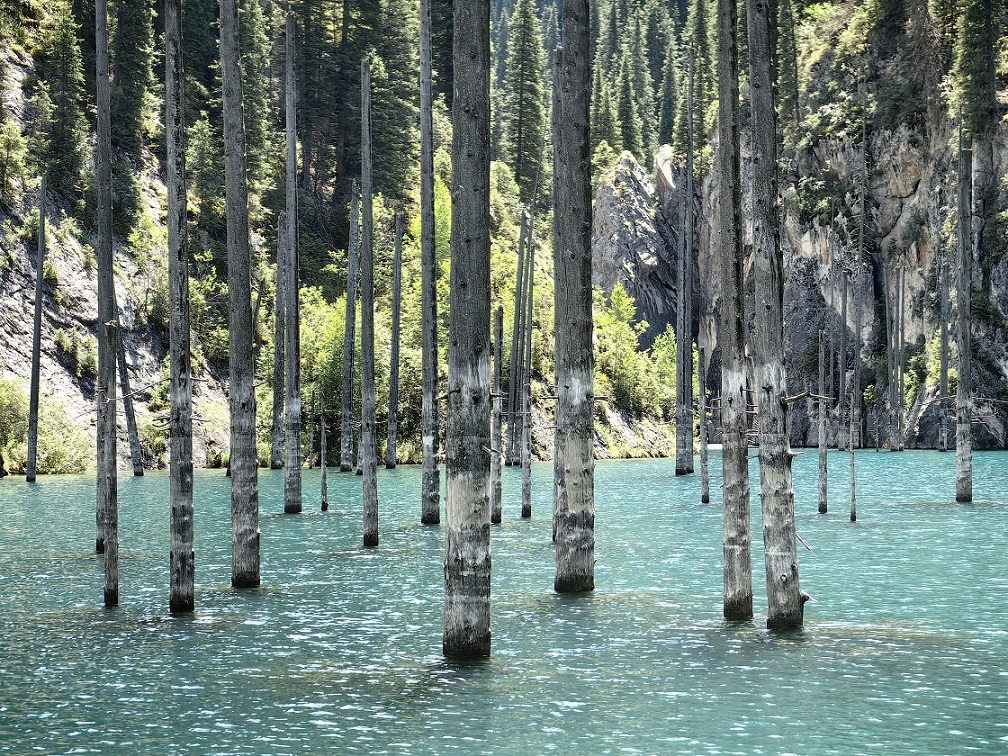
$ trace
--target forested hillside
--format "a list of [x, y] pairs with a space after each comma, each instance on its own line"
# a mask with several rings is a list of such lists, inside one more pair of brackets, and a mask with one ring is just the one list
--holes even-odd
[[[954, 243], [955, 150], [961, 129], [972, 144], [974, 252], [974, 344], [978, 394], [996, 401], [983, 409], [987, 445], [1005, 445], [1005, 420], [996, 402], [1008, 400], [1008, 163], [1006, 10], [1001, 0], [879, 0], [811, 3], [777, 0], [774, 43], [787, 275], [786, 330], [790, 385], [798, 391], [816, 374], [815, 331], [850, 332], [836, 372], [834, 396], [857, 375], [865, 417], [898, 407], [913, 429], [937, 395], [936, 345], [945, 255]], [[614, 0], [592, 3], [592, 160], [596, 190], [595, 267], [614, 271], [595, 299], [596, 392], [609, 400], [596, 409], [599, 454], [667, 453], [675, 405], [675, 286], [654, 297], [637, 256], [622, 260], [615, 237], [628, 233], [653, 253], [654, 275], [681, 259], [685, 154], [693, 126], [697, 255], [691, 332], [706, 351], [707, 387], [717, 393], [719, 300], [714, 245], [717, 60], [715, 7], [710, 1]], [[360, 59], [371, 60], [375, 206], [375, 336], [377, 407], [388, 407], [395, 213], [404, 210], [399, 458], [416, 460], [420, 451], [421, 355], [418, 80], [419, 4], [416, 0], [303, 0], [295, 4], [302, 393], [307, 431], [315, 400], [336, 408], [341, 387], [353, 188], [361, 173]], [[2, 0], [0, 17], [0, 448], [9, 468], [23, 465], [40, 179], [47, 174], [49, 243], [44, 278], [42, 434], [53, 451], [42, 471], [76, 470], [88, 464], [93, 445], [80, 425], [93, 417], [96, 331], [95, 26], [92, 5], [70, 1]], [[166, 448], [168, 300], [162, 7], [147, 0], [114, 0], [110, 6], [114, 215], [117, 295], [147, 466], [162, 465]], [[523, 209], [530, 209], [535, 252], [531, 358], [534, 448], [549, 455], [553, 366], [550, 111], [559, 8], [550, 1], [492, 0], [491, 300], [504, 307], [504, 382], [508, 385]], [[183, 7], [189, 255], [199, 463], [220, 464], [227, 459], [228, 346], [224, 145], [216, 2], [193, 0]], [[240, 35], [252, 258], [259, 462], [269, 462], [278, 225], [284, 206], [285, 4], [240, 0]], [[440, 332], [448, 323], [452, 61], [452, 3], [433, 0], [435, 218]], [[660, 152], [652, 193], [624, 190], [634, 162], [650, 175]], [[746, 48], [742, 35], [743, 156], [748, 148]], [[798, 411], [791, 431], [797, 441], [810, 441], [809, 413]], [[843, 267], [851, 281], [850, 314], [842, 311]], [[634, 298], [647, 302], [653, 327], [639, 318]], [[906, 342], [887, 352], [898, 319]], [[622, 222], [636, 213], [652, 221], [647, 228]], [[906, 292], [896, 301], [895, 271], [902, 271]], [[937, 431], [926, 431], [920, 443], [937, 444]]]

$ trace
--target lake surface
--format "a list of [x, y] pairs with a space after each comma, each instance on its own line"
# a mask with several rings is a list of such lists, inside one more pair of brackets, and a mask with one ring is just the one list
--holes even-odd
[[601, 462], [596, 467], [597, 590], [591, 595], [561, 596], [552, 593], [551, 463], [536, 465], [532, 521], [519, 520], [520, 469], [505, 469], [504, 524], [493, 528], [493, 652], [489, 661], [461, 666], [441, 658], [443, 528], [419, 526], [420, 469], [379, 470], [380, 547], [361, 549], [360, 477], [330, 470], [330, 512], [317, 512], [319, 470], [304, 471], [305, 514], [282, 515], [282, 471], [260, 471], [263, 588], [239, 593], [230, 588], [229, 481], [220, 470], [196, 473], [197, 611], [189, 618], [168, 615], [168, 482], [165, 473], [120, 477], [121, 607], [102, 609], [102, 564], [94, 556], [94, 478], [42, 478], [34, 487], [12, 478], [0, 482], [0, 752], [136, 754], [437, 753], [622, 753], [799, 754], [1008, 753], [1008, 453], [974, 455], [976, 504], [954, 504], [954, 454], [858, 452], [858, 523], [848, 522], [847, 455], [830, 453], [830, 514], [817, 515], [815, 451], [795, 460], [797, 526], [812, 552], [799, 546], [801, 584], [817, 601], [806, 605], [804, 632], [779, 637], [763, 629], [766, 602], [758, 496], [753, 495], [755, 621], [732, 626], [721, 621], [720, 457], [712, 455], [712, 505], [699, 504], [699, 475], [675, 478], [673, 460]]

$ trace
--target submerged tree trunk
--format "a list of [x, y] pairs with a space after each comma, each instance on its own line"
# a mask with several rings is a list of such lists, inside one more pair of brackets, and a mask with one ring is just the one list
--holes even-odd
[[440, 523], [440, 474], [437, 456], [439, 441], [437, 393], [438, 377], [437, 304], [437, 266], [435, 242], [432, 105], [432, 53], [431, 0], [420, 0], [420, 119], [421, 153], [420, 157], [421, 273], [422, 386], [422, 455], [421, 524], [436, 524]]
[[293, 13], [288, 13], [286, 23], [286, 95], [285, 102], [286, 124], [286, 212], [287, 225], [285, 338], [285, 398], [284, 513], [293, 514], [302, 512], [302, 484], [301, 475], [302, 459], [300, 442], [302, 406], [300, 367], [299, 247], [297, 193], [297, 156], [295, 54], [294, 46], [295, 28]]
[[495, 315], [493, 347], [494, 354], [492, 394], [491, 433], [491, 457], [490, 480], [491, 502], [491, 524], [500, 524], [502, 520], [501, 501], [502, 496], [501, 485], [501, 462], [502, 458], [501, 449], [502, 440], [501, 427], [501, 407], [502, 403], [501, 390], [501, 370], [503, 327], [503, 306], [498, 306]]
[[116, 424], [116, 314], [112, 236], [111, 131], [107, 9], [106, 0], [96, 0], [96, 25], [97, 153], [96, 168], [98, 188], [98, 321], [97, 336], [98, 350], [97, 421], [97, 492], [98, 552], [104, 552], [104, 602], [106, 607], [118, 606], [118, 534]]
[[35, 293], [30, 394], [28, 436], [28, 451], [26, 475], [26, 482], [35, 482], [37, 469], [38, 415], [40, 387], [40, 362], [42, 307], [42, 297], [44, 277], [44, 263], [46, 243], [45, 223], [46, 219], [46, 175], [42, 174], [39, 198], [39, 219], [38, 252]]
[[[768, 608], [767, 627], [774, 630], [791, 630], [802, 627], [804, 603], [799, 583], [791, 465], [792, 456], [788, 438], [788, 410], [783, 329], [783, 257], [779, 235], [777, 160], [777, 120], [773, 96], [772, 31], [775, 21], [768, 4], [749, 2], [747, 6], [750, 63], [751, 109], [753, 128], [753, 278], [756, 301], [753, 352], [754, 375], [759, 415], [759, 450], [763, 530]], [[846, 357], [842, 346], [840, 352], [842, 386]], [[843, 345], [847, 323], [843, 321], [841, 341]]]
[[595, 554], [594, 450], [593, 445], [594, 376], [591, 243], [592, 205], [589, 136], [589, 109], [591, 82], [590, 15], [588, 0], [564, 0], [562, 11], [562, 47], [555, 52], [553, 131], [554, 157], [554, 268], [556, 404], [554, 515], [556, 550], [555, 591], [593, 591]]
[[744, 289], [744, 260], [741, 240], [740, 149], [737, 32], [737, 4], [730, 0], [718, 0], [718, 144], [717, 167], [720, 175], [718, 213], [718, 238], [722, 277], [721, 337], [722, 349], [722, 386], [721, 407], [723, 446], [724, 548], [724, 617], [729, 620], [747, 620], [753, 617], [749, 488], [746, 430], [746, 384], [743, 293]]
[[693, 220], [693, 139], [692, 128], [693, 74], [694, 52], [691, 46], [688, 57], [687, 112], [687, 171], [685, 192], [682, 254], [679, 261], [679, 271], [680, 301], [677, 314], [679, 323], [677, 336], [679, 373], [681, 377], [681, 384], [677, 382], [677, 392], [679, 400], [676, 429], [676, 475], [689, 474], [694, 472], [693, 451], [692, 366], [692, 278], [694, 225]]
[[705, 350], [701, 347], [698, 351], [698, 379], [700, 423], [699, 427], [700, 441], [701, 496], [701, 502], [705, 504], [710, 502], [709, 483], [708, 436], [707, 401]]
[[827, 491], [827, 478], [828, 472], [826, 438], [826, 419], [825, 382], [825, 330], [819, 330], [819, 338], [818, 367], [819, 371], [818, 427], [818, 510], [819, 514], [826, 514], [828, 510]]
[[454, 78], [452, 164], [451, 268], [448, 355], [449, 362], [448, 417], [446, 437], [447, 515], [444, 565], [445, 587], [443, 653], [450, 658], [478, 657], [490, 654], [490, 593], [491, 583], [489, 478], [490, 408], [490, 215], [489, 211], [490, 145], [490, 84], [489, 3], [473, 0], [456, 0], [454, 7]]
[[521, 361], [520, 354], [523, 349], [521, 339], [524, 332], [524, 297], [527, 287], [524, 279], [526, 267], [525, 260], [528, 217], [526, 211], [522, 208], [517, 258], [515, 295], [509, 381], [508, 411], [509, 421], [509, 438], [506, 464], [510, 466], [515, 464], [516, 454], [520, 454], [518, 442], [521, 419], [519, 408], [521, 401], [521, 382], [519, 378]]
[[886, 329], [886, 351], [888, 422], [888, 430], [890, 450], [895, 447], [895, 432], [894, 423], [897, 400], [896, 393], [896, 380], [895, 357], [896, 348], [894, 308], [892, 304], [891, 278], [886, 272], [884, 262], [882, 267], [883, 283], [883, 297], [885, 309]]
[[397, 460], [396, 455], [397, 423], [398, 415], [400, 317], [403, 217], [403, 213], [400, 209], [396, 212], [395, 225], [395, 248], [393, 266], [392, 301], [392, 329], [391, 348], [389, 405], [387, 429], [387, 441], [385, 465], [387, 469], [395, 469]]
[[320, 396], [320, 493], [321, 511], [326, 512], [328, 508], [327, 467], [327, 429], [324, 392]]
[[845, 265], [841, 263], [841, 312], [837, 368], [838, 372], [839, 386], [837, 394], [838, 400], [838, 447], [843, 449], [847, 445], [844, 437], [847, 426], [845, 408], [847, 398], [846, 379], [847, 349], [848, 290], [849, 282], [848, 275]]
[[849, 468], [850, 482], [850, 521], [855, 522], [857, 518], [856, 509], [856, 488], [855, 465], [853, 437], [854, 437], [854, 421], [853, 398], [852, 398], [850, 420], [850, 432], [848, 438]]
[[948, 372], [950, 297], [950, 287], [947, 254], [943, 247], [939, 259], [940, 270], [939, 275], [939, 285], [941, 301], [940, 320], [939, 377], [939, 415], [940, 419], [939, 450], [943, 452], [948, 451], [948, 397], [949, 393]]
[[347, 255], [347, 282], [345, 327], [343, 333], [343, 413], [340, 425], [340, 472], [349, 472], [354, 469], [353, 434], [353, 381], [354, 347], [357, 337], [357, 277], [358, 259], [357, 254], [360, 217], [360, 197], [357, 190], [357, 182], [355, 178], [351, 188], [350, 213], [350, 240]]
[[361, 61], [362, 227], [361, 273], [361, 371], [362, 382], [360, 461], [363, 478], [363, 542], [365, 547], [378, 546], [378, 506], [375, 431], [376, 393], [374, 355], [374, 281], [372, 156], [371, 151], [371, 92], [369, 59], [365, 57]]
[[962, 146], [962, 136], [960, 135], [958, 191], [957, 298], [957, 336], [958, 370], [956, 408], [956, 501], [961, 502], [972, 502], [972, 443], [971, 432], [972, 410], [971, 361], [971, 298], [972, 294], [970, 205], [971, 195], [970, 150]]
[[166, 0], [164, 8], [165, 38], [165, 116], [169, 298], [170, 402], [169, 446], [170, 490], [170, 612], [175, 613], [191, 612], [194, 608], [194, 561], [192, 429], [192, 376], [190, 332], [190, 302], [188, 267], [185, 164], [182, 38], [181, 34], [182, 14], [181, 0]]
[[245, 139], [243, 117], [243, 102], [238, 33], [238, 10], [236, 0], [220, 0], [220, 36], [226, 199], [229, 304], [230, 432], [231, 439], [230, 460], [232, 515], [232, 584], [234, 588], [253, 587], [260, 585], [260, 545], [255, 413], [254, 370], [252, 355], [252, 323], [250, 277], [250, 253], [248, 219], [248, 190], [245, 166]]
[[286, 285], [287, 277], [287, 223], [285, 213], [281, 213], [278, 222], [276, 287], [276, 295], [274, 311], [274, 346], [273, 399], [271, 434], [271, 454], [270, 467], [275, 470], [283, 468], [284, 426], [284, 405], [285, 389], [284, 384], [285, 366], [284, 362], [285, 346], [285, 312], [287, 304]]
[[896, 368], [898, 372], [897, 434], [896, 436], [897, 446], [894, 451], [903, 451], [905, 444], [905, 419], [906, 415], [905, 388], [905, 348], [906, 270], [901, 268], [899, 272], [899, 294], [897, 311], [898, 323], [898, 338]]

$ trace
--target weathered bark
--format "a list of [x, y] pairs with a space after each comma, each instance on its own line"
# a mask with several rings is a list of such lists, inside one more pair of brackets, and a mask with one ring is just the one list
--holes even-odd
[[284, 384], [285, 366], [285, 312], [287, 304], [286, 285], [287, 277], [287, 256], [288, 246], [286, 213], [281, 213], [278, 222], [276, 287], [274, 313], [274, 345], [273, 398], [271, 434], [271, 456], [270, 467], [275, 470], [283, 468], [284, 428], [284, 406], [285, 388]]
[[892, 450], [903, 452], [905, 444], [905, 419], [906, 415], [905, 386], [905, 334], [906, 302], [906, 271], [901, 268], [899, 272], [899, 290], [897, 311], [898, 325], [898, 337], [896, 361], [898, 394], [898, 399], [896, 421], [896, 438], [897, 446]]
[[688, 60], [687, 107], [687, 172], [684, 196], [684, 213], [682, 254], [679, 261], [679, 292], [680, 300], [677, 310], [677, 368], [680, 378], [677, 382], [678, 401], [676, 431], [676, 475], [689, 474], [694, 472], [693, 449], [692, 368], [692, 278], [694, 225], [692, 111], [694, 50], [690, 48]]
[[701, 500], [705, 504], [710, 502], [709, 464], [708, 455], [708, 421], [705, 350], [701, 346], [698, 351], [698, 378], [700, 423], [699, 427], [700, 441]]
[[521, 336], [524, 332], [524, 297], [527, 287], [524, 279], [526, 267], [525, 260], [528, 216], [523, 207], [521, 214], [520, 230], [517, 257], [515, 297], [509, 380], [508, 412], [509, 420], [509, 442], [506, 462], [508, 466], [515, 464], [516, 452], [520, 454], [518, 443], [522, 418], [519, 411], [521, 400], [520, 390], [521, 382], [519, 376], [523, 373], [520, 369], [522, 348]]
[[[887, 272], [884, 262], [882, 267], [882, 281], [886, 328], [886, 343], [887, 399], [888, 409], [887, 413], [889, 444], [892, 450], [894, 443], [894, 422], [896, 402], [895, 357], [895, 320], [893, 312], [891, 288], [891, 277]], [[876, 422], [876, 435], [880, 436]]]
[[722, 278], [721, 337], [722, 351], [722, 383], [721, 410], [723, 443], [724, 553], [724, 617], [729, 620], [749, 620], [753, 615], [750, 515], [746, 428], [746, 384], [743, 294], [744, 290], [744, 261], [741, 241], [740, 146], [737, 33], [737, 4], [731, 0], [718, 0], [718, 135], [717, 168], [720, 176], [718, 212], [718, 239]]
[[245, 139], [243, 117], [243, 102], [238, 35], [238, 10], [236, 0], [220, 0], [220, 37], [225, 170], [225, 196], [227, 223], [229, 310], [230, 426], [231, 445], [230, 458], [232, 517], [232, 584], [234, 588], [254, 587], [260, 585], [260, 545], [255, 410], [254, 377], [250, 273], [250, 253], [248, 219], [248, 190], [245, 166]]
[[348, 261], [343, 370], [341, 436], [341, 453], [340, 468], [341, 472], [349, 472], [354, 469], [353, 422], [353, 376], [356, 333], [356, 309], [358, 290], [358, 247], [360, 200], [356, 179], [352, 185], [350, 236], [348, 246]]
[[46, 219], [46, 175], [42, 174], [39, 198], [39, 224], [38, 251], [35, 294], [30, 393], [26, 482], [35, 482], [37, 469], [38, 415], [40, 387], [40, 360], [43, 280], [46, 239], [45, 223]]
[[293, 13], [288, 13], [286, 21], [286, 89], [285, 105], [286, 123], [286, 212], [287, 228], [286, 271], [285, 354], [285, 396], [284, 513], [293, 514], [302, 512], [302, 484], [301, 475], [302, 461], [300, 436], [301, 430], [302, 401], [300, 381], [300, 332], [298, 215], [297, 200], [297, 154], [295, 56], [295, 27]]
[[98, 551], [104, 553], [104, 602], [106, 607], [118, 606], [118, 525], [116, 451], [116, 309], [114, 287], [112, 236], [111, 133], [107, 6], [105, 0], [96, 0], [96, 55], [97, 151], [96, 168], [98, 188], [98, 321], [97, 336], [98, 350], [97, 415], [97, 495]]
[[127, 435], [130, 446], [131, 460], [134, 476], [142, 477], [144, 473], [142, 459], [142, 454], [133, 400], [132, 390], [127, 368], [121, 321], [118, 315], [118, 306], [115, 304], [116, 316], [116, 341], [115, 346], [122, 406], [127, 428]]
[[440, 523], [440, 474], [437, 456], [439, 441], [437, 393], [438, 377], [437, 301], [437, 267], [435, 241], [432, 106], [432, 67], [431, 0], [421, 0], [420, 9], [420, 125], [421, 145], [420, 168], [421, 241], [421, 317], [422, 343], [422, 453], [421, 524], [436, 524]]
[[320, 466], [321, 470], [320, 479], [320, 493], [321, 511], [326, 512], [328, 508], [327, 467], [327, 429], [325, 407], [324, 393], [320, 395]]
[[487, 656], [490, 652], [490, 591], [491, 583], [489, 478], [490, 388], [490, 268], [489, 199], [490, 135], [489, 76], [490, 70], [489, 3], [473, 0], [456, 0], [454, 7], [454, 96], [453, 101], [451, 258], [447, 427], [446, 431], [447, 519], [444, 566], [445, 586], [443, 653], [450, 658]]
[[971, 374], [971, 314], [970, 310], [972, 293], [971, 258], [972, 254], [970, 218], [970, 208], [972, 176], [969, 169], [971, 163], [970, 150], [962, 146], [962, 138], [960, 134], [957, 216], [958, 220], [957, 269], [957, 336], [958, 372], [956, 406], [956, 501], [961, 502], [972, 502], [972, 452], [971, 445], [972, 397]]
[[[790, 450], [788, 438], [788, 410], [783, 329], [783, 256], [779, 235], [777, 160], [777, 121], [773, 93], [773, 53], [771, 31], [776, 19], [771, 16], [769, 3], [748, 2], [747, 9], [749, 44], [752, 127], [753, 213], [753, 278], [756, 302], [753, 347], [754, 376], [759, 415], [759, 450], [763, 530], [768, 608], [767, 627], [776, 630], [799, 629], [803, 623], [803, 601], [799, 583]], [[846, 305], [844, 307], [840, 353], [841, 387], [844, 381], [845, 361]]]
[[[521, 421], [520, 461], [522, 469], [522, 492], [521, 515], [523, 519], [531, 518], [531, 400], [530, 396], [531, 372], [532, 314], [534, 296], [534, 214], [530, 219], [528, 246], [525, 257], [525, 290], [522, 342], [520, 389], [522, 400], [520, 417]], [[557, 523], [554, 517], [554, 529]]]
[[586, 591], [594, 589], [595, 537], [594, 465], [593, 442], [594, 376], [591, 243], [592, 210], [589, 119], [591, 53], [589, 40], [590, 14], [588, 0], [564, 0], [562, 11], [562, 46], [555, 52], [553, 130], [554, 158], [554, 271], [556, 404], [554, 514], [556, 549], [555, 591]]
[[385, 463], [387, 469], [395, 469], [397, 460], [396, 450], [398, 407], [400, 318], [403, 221], [403, 213], [400, 209], [396, 214], [395, 223], [395, 247], [393, 265], [392, 300], [392, 324], [389, 401], [386, 456]]
[[501, 428], [501, 407], [502, 403], [501, 390], [501, 370], [503, 327], [503, 306], [498, 306], [495, 316], [494, 338], [493, 342], [494, 356], [492, 392], [491, 431], [491, 457], [490, 480], [491, 502], [491, 524], [500, 524], [502, 519], [501, 504], [502, 493], [501, 488], [501, 463], [502, 459], [501, 448], [502, 439]]
[[171, 613], [186, 613], [194, 610], [194, 563], [192, 428], [192, 374], [190, 340], [190, 307], [187, 240], [185, 157], [185, 135], [183, 89], [184, 80], [181, 29], [181, 0], [165, 0], [165, 67], [167, 224], [168, 229], [169, 326], [170, 374], [169, 465], [170, 487], [170, 592], [169, 605]]
[[855, 435], [853, 441], [855, 448], [861, 448], [862, 442], [861, 419], [862, 415], [861, 408], [863, 397], [861, 386], [861, 299], [857, 296], [855, 284], [854, 303], [854, 318], [853, 367], [850, 402], [852, 416], [851, 420]]
[[827, 478], [828, 472], [826, 434], [826, 402], [824, 398], [825, 394], [825, 330], [819, 330], [818, 375], [819, 396], [818, 403], [818, 512], [825, 515], [828, 511], [827, 490]]
[[315, 449], [314, 445], [315, 439], [315, 398], [313, 393], [311, 400], [309, 411], [307, 415], [307, 426], [308, 450], [306, 458], [306, 462], [308, 469], [312, 469], [314, 465], [315, 453]]
[[371, 140], [371, 93], [369, 58], [361, 59], [362, 228], [361, 261], [361, 371], [362, 382], [360, 461], [363, 478], [363, 542], [365, 547], [378, 546], [378, 507], [375, 432], [376, 396], [374, 357], [374, 261], [373, 238], [373, 194]]
[[985, 270], [990, 268], [990, 261], [985, 260], [986, 250], [985, 235], [986, 219], [992, 212], [989, 188], [995, 177], [993, 145], [993, 129], [987, 128], [981, 133], [974, 134], [971, 141], [972, 146], [970, 165], [968, 169], [971, 173], [971, 241], [972, 254], [971, 265], [971, 285], [980, 290], [985, 284]]

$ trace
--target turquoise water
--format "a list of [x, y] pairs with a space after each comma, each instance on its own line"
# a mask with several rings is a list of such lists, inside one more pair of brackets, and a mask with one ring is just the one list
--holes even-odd
[[[94, 494], [91, 477], [44, 478], [34, 487], [12, 478], [0, 483], [0, 752], [135, 754], [436, 753], [920, 753], [1008, 753], [1008, 454], [976, 454], [974, 505], [952, 503], [954, 455], [924, 452], [858, 453], [858, 521], [848, 522], [847, 455], [831, 453], [831, 512], [817, 515], [814, 451], [795, 459], [798, 530], [814, 551], [799, 550], [802, 586], [813, 595], [802, 633], [775, 637], [762, 628], [765, 605], [760, 523], [754, 520], [755, 622], [739, 626], [721, 622], [721, 507], [699, 504], [697, 477], [675, 478], [672, 460], [598, 463], [597, 470], [597, 591], [567, 598], [552, 593], [553, 555], [550, 537], [551, 464], [536, 465], [533, 520], [519, 520], [520, 470], [505, 470], [504, 525], [493, 529], [493, 657], [484, 663], [456, 666], [440, 658], [443, 529], [419, 526], [419, 468], [379, 471], [381, 546], [369, 552], [360, 547], [359, 477], [330, 472], [330, 512], [317, 512], [318, 470], [305, 471], [306, 511], [302, 516], [282, 516], [282, 472], [261, 471], [263, 588], [239, 593], [230, 589], [229, 483], [220, 471], [200, 471], [196, 478], [197, 613], [188, 618], [167, 614], [167, 477], [120, 477], [121, 607], [102, 610], [102, 567], [93, 554]], [[719, 459], [713, 458], [712, 494], [717, 500]]]

